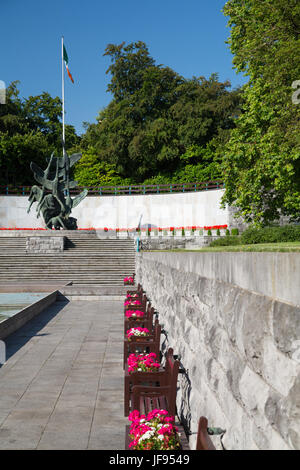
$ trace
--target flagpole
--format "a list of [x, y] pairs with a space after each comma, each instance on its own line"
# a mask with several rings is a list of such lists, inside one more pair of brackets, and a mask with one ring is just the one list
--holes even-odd
[[63, 156], [65, 153], [65, 107], [64, 88], [64, 61], [63, 54], [64, 42], [64, 38], [62, 35], [62, 40], [61, 45], [62, 45], [61, 49], [62, 59], [62, 138]]

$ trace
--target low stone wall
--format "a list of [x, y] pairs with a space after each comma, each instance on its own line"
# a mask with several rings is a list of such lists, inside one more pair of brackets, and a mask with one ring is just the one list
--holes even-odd
[[209, 245], [211, 241], [220, 238], [220, 236], [193, 236], [189, 237], [185, 236], [169, 236], [171, 237], [163, 236], [152, 237], [146, 236], [148, 237], [135, 237], [135, 242], [136, 248], [138, 244], [139, 251], [163, 250], [176, 249], [197, 249]]
[[[152, 303], [159, 313], [159, 320], [164, 326], [166, 337], [161, 339], [163, 349], [171, 346], [180, 357], [185, 372], [179, 376], [179, 389], [177, 399], [178, 413], [191, 431], [196, 432], [198, 418], [203, 415], [208, 417], [209, 426], [227, 429], [222, 441], [226, 449], [300, 449], [300, 253], [190, 253], [137, 253], [136, 281], [141, 283]], [[195, 448], [195, 434], [190, 437], [191, 448]]]
[[2, 340], [20, 328], [29, 321], [40, 313], [46, 308], [56, 301], [57, 295], [57, 291], [54, 291], [36, 302], [26, 307], [19, 312], [9, 318], [8, 318], [0, 323], [0, 340]]
[[35, 236], [26, 238], [26, 253], [60, 253], [64, 251], [65, 237], [61, 236], [60, 237], [56, 236]]

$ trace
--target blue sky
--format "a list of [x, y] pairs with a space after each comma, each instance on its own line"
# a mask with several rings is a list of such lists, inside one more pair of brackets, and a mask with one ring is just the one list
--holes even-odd
[[21, 96], [37, 95], [47, 90], [52, 96], [61, 96], [61, 38], [63, 34], [69, 58], [69, 67], [75, 81], [74, 86], [65, 74], [65, 91], [66, 123], [73, 125], [79, 134], [83, 132], [82, 121], [95, 122], [98, 112], [111, 101], [112, 96], [106, 91], [110, 76], [105, 73], [110, 64], [109, 57], [102, 57], [107, 44], [114, 43], [142, 41], [146, 43], [150, 54], [158, 64], [168, 66], [186, 78], [197, 76], [209, 77], [212, 73], [217, 72], [221, 81], [230, 80], [233, 87], [245, 83], [246, 79], [232, 69], [232, 56], [225, 42], [229, 35], [227, 20], [221, 11], [226, 0], [153, 0], [149, 1], [125, 0], [104, 1], [98, 0], [53, 0], [49, 1], [33, 0], [0, 0], [1, 12], [0, 34], [1, 46], [0, 79], [7, 84], [14, 80], [20, 80], [19, 88]]

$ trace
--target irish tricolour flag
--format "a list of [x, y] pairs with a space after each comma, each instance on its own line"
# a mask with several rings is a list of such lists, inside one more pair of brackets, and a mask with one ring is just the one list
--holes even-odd
[[68, 75], [72, 82], [73, 84], [74, 82], [73, 78], [69, 70], [68, 65], [68, 55], [65, 47], [63, 44], [63, 59], [65, 63], [66, 68]]

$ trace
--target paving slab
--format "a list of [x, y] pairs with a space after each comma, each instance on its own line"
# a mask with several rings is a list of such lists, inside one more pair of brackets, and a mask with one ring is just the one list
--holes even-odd
[[73, 449], [123, 450], [126, 419], [123, 415], [123, 366], [122, 357], [123, 317], [123, 300], [111, 300], [99, 301], [88, 300], [57, 301], [17, 331], [6, 338], [7, 361], [0, 369], [0, 450], [46, 449], [50, 450]]

